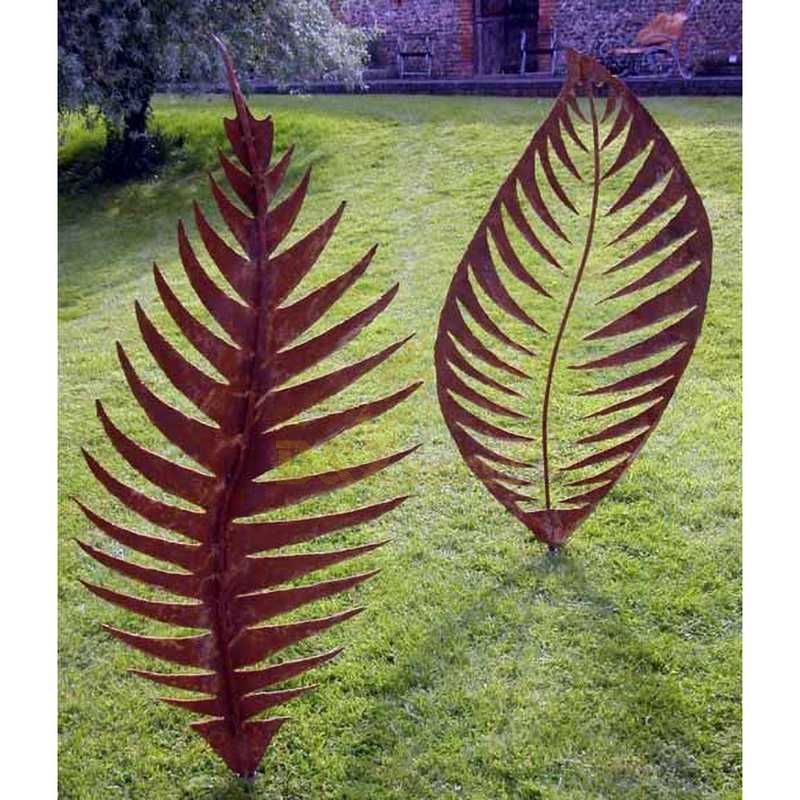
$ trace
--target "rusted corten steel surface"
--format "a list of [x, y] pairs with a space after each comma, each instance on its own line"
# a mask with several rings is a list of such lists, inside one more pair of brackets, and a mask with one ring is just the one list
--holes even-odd
[[[703, 203], [666, 136], [625, 85], [591, 58], [569, 51], [567, 79], [553, 107], [497, 193], [456, 270], [441, 313], [435, 351], [438, 397], [446, 424], [465, 462], [491, 494], [539, 539], [555, 549], [585, 520], [627, 469], [659, 421], [688, 364], [702, 326], [711, 276], [712, 236]], [[509, 325], [522, 333], [509, 336]]]
[[190, 417], [165, 402], [141, 380], [121, 345], [116, 350], [130, 389], [155, 428], [206, 471], [193, 470], [144, 449], [115, 426], [99, 401], [96, 410], [113, 447], [134, 469], [154, 485], [196, 507], [196, 511], [158, 501], [117, 480], [90, 454], [84, 453], [91, 472], [113, 497], [150, 523], [182, 536], [178, 542], [121, 528], [79, 503], [89, 520], [119, 545], [173, 565], [181, 571], [145, 567], [81, 542], [82, 549], [97, 561], [122, 575], [189, 600], [176, 603], [131, 596], [87, 583], [93, 593], [127, 610], [155, 620], [202, 631], [194, 636], [150, 637], [105, 626], [115, 637], [147, 654], [193, 670], [176, 673], [134, 672], [157, 683], [202, 694], [194, 698], [166, 698], [166, 702], [206, 717], [192, 726], [236, 774], [251, 775], [286, 716], [257, 716], [313, 687], [271, 688], [335, 657], [340, 649], [255, 668], [264, 659], [361, 611], [355, 607], [329, 616], [280, 624], [262, 624], [305, 604], [350, 589], [374, 575], [374, 571], [288, 588], [279, 585], [378, 548], [382, 542], [318, 553], [258, 555], [373, 520], [398, 506], [406, 498], [398, 497], [348, 511], [286, 521], [243, 521], [358, 482], [401, 460], [414, 448], [344, 469], [280, 480], [260, 480], [262, 476], [302, 453], [363, 422], [374, 419], [409, 396], [420, 384], [414, 383], [377, 400], [343, 410], [293, 422], [293, 418], [333, 396], [388, 359], [406, 340], [399, 341], [364, 359], [303, 382], [292, 381], [352, 339], [387, 307], [397, 291], [396, 285], [364, 309], [318, 335], [296, 343], [369, 267], [375, 248], [341, 276], [294, 301], [286, 301], [313, 266], [336, 229], [344, 206], [306, 236], [277, 252], [296, 220], [309, 184], [308, 172], [282, 203], [272, 204], [288, 168], [292, 149], [272, 164], [273, 122], [253, 117], [240, 91], [231, 62], [221, 44], [237, 115], [223, 124], [238, 165], [220, 153], [221, 165], [241, 208], [211, 178], [211, 188], [221, 215], [240, 249], [233, 249], [211, 226], [197, 204], [193, 215], [203, 246], [237, 295], [218, 287], [201, 265], [182, 223], [178, 225], [178, 247], [185, 272], [197, 296], [231, 340], [227, 342], [186, 310], [156, 265], [154, 272], [159, 297], [184, 336], [225, 380], [214, 379], [188, 360], [162, 335], [137, 303], [136, 313], [142, 338], [165, 375], [209, 420]]

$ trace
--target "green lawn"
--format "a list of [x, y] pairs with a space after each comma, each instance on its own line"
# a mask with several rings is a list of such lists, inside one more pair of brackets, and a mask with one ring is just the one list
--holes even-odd
[[[122, 586], [77, 551], [75, 535], [110, 548], [68, 499], [75, 494], [109, 517], [128, 520], [89, 477], [78, 450], [85, 445], [123, 477], [132, 478], [101, 433], [92, 402], [100, 397], [118, 425], [147, 446], [168, 452], [130, 396], [116, 362], [113, 340], [121, 340], [146, 379], [181, 407], [139, 340], [132, 305], [135, 298], [171, 333], [152, 284], [151, 265], [156, 259], [182, 298], [192, 298], [173, 241], [177, 218], [189, 219], [193, 198], [211, 209], [204, 169], [213, 167], [227, 98], [158, 99], [155, 118], [161, 129], [187, 137], [181, 156], [155, 181], [62, 195], [59, 205], [60, 298], [60, 795], [64, 800], [290, 798], [533, 800], [731, 798], [740, 797], [740, 576], [741, 102], [733, 99], [661, 99], [646, 102], [681, 155], [706, 204], [715, 238], [714, 273], [704, 334], [671, 406], [631, 470], [555, 560], [498, 505], [464, 466], [438, 412], [431, 358], [438, 313], [454, 268], [495, 191], [549, 107], [549, 100], [373, 97], [256, 98], [253, 109], [275, 115], [279, 147], [296, 142], [295, 179], [313, 162], [312, 189], [296, 229], [305, 232], [347, 198], [345, 218], [309, 284], [315, 286], [352, 263], [376, 240], [381, 246], [370, 272], [327, 317], [338, 321], [399, 279], [402, 289], [388, 311], [337, 359], [352, 361], [415, 329], [417, 335], [398, 355], [341, 398], [354, 402], [421, 376], [426, 386], [380, 421], [359, 428], [303, 460], [302, 468], [332, 468], [422, 441], [423, 448], [400, 465], [357, 487], [302, 507], [318, 513], [408, 491], [414, 497], [378, 523], [330, 538], [337, 545], [393, 536], [393, 544], [361, 560], [358, 569], [380, 566], [383, 574], [351, 594], [368, 611], [303, 647], [303, 653], [345, 643], [347, 649], [334, 663], [311, 674], [320, 689], [285, 708], [292, 718], [272, 744], [253, 787], [238, 783], [187, 725], [191, 716], [156, 701], [158, 688], [125, 674], [126, 667], [155, 665], [109, 638], [100, 622], [152, 633], [160, 628], [102, 603], [80, 587], [79, 577]], [[62, 169], [94, 156], [101, 133], [70, 128], [60, 154]], [[346, 607], [343, 598], [317, 605], [322, 612]]]

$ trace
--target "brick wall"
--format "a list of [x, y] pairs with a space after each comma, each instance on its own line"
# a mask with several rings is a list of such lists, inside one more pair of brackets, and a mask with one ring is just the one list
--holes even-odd
[[543, 30], [550, 30], [556, 15], [559, 4], [558, 0], [539, 0], [539, 27]]
[[[539, 0], [539, 24], [538, 28], [540, 32], [549, 32], [553, 31], [556, 21], [559, 3], [559, 0]], [[543, 55], [539, 57], [539, 69], [546, 72], [550, 71], [551, 67], [551, 57], [547, 55]], [[539, 43], [544, 45], [544, 42]]]
[[435, 77], [467, 77], [473, 75], [473, 0], [340, 0], [333, 5], [341, 17], [352, 24], [379, 27], [383, 32], [375, 47], [377, 64], [392, 69], [396, 66], [397, 43], [404, 34], [432, 33], [433, 65]]
[[[352, 24], [381, 28], [383, 35], [374, 47], [376, 61], [391, 71], [396, 67], [397, 41], [405, 34], [429, 32], [433, 34], [434, 72], [435, 77], [467, 77], [473, 75], [475, 67], [474, 16], [474, 0], [338, 0], [332, 4], [342, 18]], [[683, 10], [691, 0], [539, 0], [540, 30], [557, 29], [559, 44], [607, 59], [612, 48], [631, 45], [636, 33], [659, 12]], [[726, 60], [732, 54], [742, 61], [742, 0], [694, 0], [694, 8], [685, 30], [681, 45], [683, 59], [688, 66], [698, 67], [704, 59]], [[638, 66], [643, 70], [673, 67], [667, 59], [661, 66], [654, 62], [643, 62]]]
[[[607, 58], [615, 47], [630, 46], [638, 31], [660, 12], [673, 12], [685, 9], [690, 4], [683, 0], [560, 0], [555, 17], [560, 45]], [[734, 54], [740, 62], [742, 57], [742, 0], [696, 0], [681, 41], [681, 55], [687, 66], [697, 68], [707, 59], [724, 60]], [[638, 65], [643, 72], [660, 68], [657, 62], [644, 61]], [[668, 58], [660, 67], [671, 70]]]

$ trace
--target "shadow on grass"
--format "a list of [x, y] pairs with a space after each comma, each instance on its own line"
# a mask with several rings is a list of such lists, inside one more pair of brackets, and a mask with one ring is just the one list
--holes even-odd
[[[97, 185], [93, 191], [59, 197], [59, 280], [58, 303], [61, 320], [82, 315], [85, 301], [136, 280], [151, 271], [153, 262], [162, 259], [171, 261], [177, 258], [176, 225], [182, 218], [193, 237], [192, 203], [197, 200], [221, 233], [224, 229], [217, 217], [205, 173], [197, 171], [176, 177], [138, 181], [119, 186]], [[313, 159], [295, 157], [284, 181], [284, 187], [294, 187]], [[319, 179], [312, 181], [312, 191], [321, 189], [323, 184]], [[219, 170], [214, 168], [215, 179], [220, 180]], [[321, 160], [317, 152], [314, 162]]]
[[[510, 591], [518, 608], [531, 608], [543, 602], [565, 610], [576, 603], [588, 607], [585, 624], [591, 626], [591, 642], [582, 626], [574, 632], [578, 647], [582, 638], [593, 659], [587, 685], [581, 687], [589, 698], [604, 695], [613, 696], [619, 718], [626, 722], [608, 736], [641, 756], [642, 762], [655, 767], [662, 779], [685, 790], [696, 789], [703, 779], [692, 755], [693, 743], [684, 729], [692, 717], [692, 710], [683, 707], [680, 697], [646, 641], [641, 640], [611, 599], [589, 583], [582, 564], [567, 549], [556, 554], [544, 554], [529, 558], [503, 578], [500, 584], [465, 598], [411, 653], [406, 653], [389, 678], [378, 687], [369, 713], [360, 721], [342, 789], [347, 797], [367, 797], [382, 786], [379, 775], [369, 779], [363, 774], [365, 759], [389, 763], [397, 749], [415, 735], [407, 725], [416, 691], [446, 681], [452, 670], [462, 670], [476, 650], [475, 640], [463, 632], [480, 629], [483, 621], [502, 616], [499, 599], [508, 604]], [[537, 766], [513, 765], [499, 771], [494, 780], [505, 784], [509, 796], [517, 797], [519, 779], [541, 781], [543, 791], [550, 783], [549, 768], [569, 762], [552, 752]], [[526, 644], [535, 636], [536, 619], [529, 613], [518, 627], [508, 626], [501, 635]], [[550, 597], [544, 581], [554, 575], [568, 591], [557, 599]], [[495, 722], [499, 728], [514, 716], [514, 707], [497, 707]], [[645, 731], [639, 721], [651, 710], [660, 717]], [[564, 733], [565, 749], [578, 731]], [[588, 716], [572, 726], [591, 728]], [[431, 653], [440, 659], [435, 669], [431, 669]], [[599, 781], [617, 780], [612, 776], [600, 776]], [[497, 766], [482, 764], [481, 769], [494, 770]]]
[[[59, 152], [59, 188], [58, 211], [59, 239], [59, 314], [62, 321], [82, 315], [84, 302], [137, 279], [150, 272], [154, 259], [176, 260], [176, 223], [183, 218], [192, 234], [192, 201], [197, 200], [222, 231], [205, 174], [210, 170], [233, 197], [223, 178], [217, 155], [219, 150], [232, 154], [223, 129], [222, 118], [230, 115], [230, 108], [224, 103], [210, 111], [199, 104], [157, 108], [150, 128], [153, 135], [164, 142], [167, 161], [150, 178], [114, 185], [102, 180], [105, 137], [102, 126], [89, 128], [77, 118], [65, 131]], [[328, 159], [331, 122], [314, 115], [294, 117], [288, 112], [282, 120], [276, 118], [273, 162], [293, 143], [296, 149], [277, 202], [299, 181], [306, 168], [315, 165], [310, 192], [322, 192], [335, 177], [319, 167]]]
[[224, 783], [207, 793], [200, 795], [194, 795], [192, 799], [203, 800], [247, 800], [258, 797], [261, 793], [260, 789], [255, 781], [248, 781], [233, 775], [229, 775]]

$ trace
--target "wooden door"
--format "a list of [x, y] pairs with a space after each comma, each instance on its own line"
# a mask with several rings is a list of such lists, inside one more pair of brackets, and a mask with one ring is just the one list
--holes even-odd
[[527, 30], [529, 39], [535, 40], [538, 20], [538, 0], [476, 0], [475, 23], [477, 73], [485, 75], [518, 73], [521, 58], [520, 47], [522, 32]]

